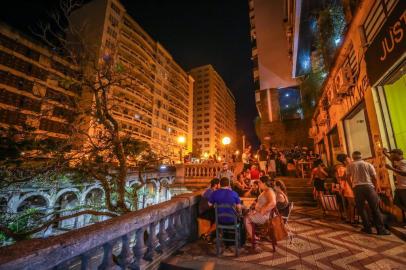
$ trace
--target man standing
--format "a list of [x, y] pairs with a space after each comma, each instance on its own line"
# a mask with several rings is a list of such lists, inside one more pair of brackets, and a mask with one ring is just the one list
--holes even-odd
[[270, 150], [269, 154], [268, 171], [271, 178], [272, 179], [274, 179], [276, 176], [276, 171], [277, 171], [276, 167], [277, 153], [277, 149], [274, 147], [273, 146]]
[[371, 224], [369, 222], [368, 216], [365, 207], [365, 201], [367, 201], [372, 214], [373, 222], [377, 230], [377, 235], [388, 235], [391, 233], [384, 228], [382, 216], [379, 207], [379, 198], [375, 190], [375, 186], [379, 189], [377, 182], [376, 171], [372, 164], [365, 162], [362, 158], [361, 152], [355, 150], [352, 154], [353, 162], [347, 166], [347, 175], [348, 175], [354, 191], [356, 207], [363, 223], [363, 227], [362, 231], [369, 234], [372, 234]]
[[247, 147], [244, 151], [242, 155], [242, 160], [244, 167], [243, 169], [244, 171], [250, 168], [250, 160], [251, 156], [250, 147]]
[[384, 153], [393, 163], [393, 167], [387, 163], [386, 168], [393, 171], [396, 175], [396, 186], [394, 202], [398, 207], [402, 209], [404, 222], [405, 218], [404, 212], [406, 211], [406, 161], [403, 156], [403, 151], [400, 149], [393, 149], [388, 153], [385, 148]]
[[229, 169], [228, 165], [229, 164], [225, 162], [224, 161], [222, 171], [221, 169], [217, 175], [217, 178], [221, 179], [224, 178], [224, 177], [229, 179], [229, 185], [231, 186], [232, 181], [234, 180], [234, 176], [233, 172]]
[[265, 145], [262, 144], [257, 152], [258, 161], [259, 165], [260, 171], [265, 171], [263, 172], [267, 173], [267, 163], [269, 152], [266, 150]]

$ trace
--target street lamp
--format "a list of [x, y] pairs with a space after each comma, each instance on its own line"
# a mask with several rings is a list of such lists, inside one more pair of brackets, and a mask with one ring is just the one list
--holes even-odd
[[183, 163], [183, 159], [182, 161], [183, 157], [182, 155], [183, 153], [183, 149], [184, 145], [186, 142], [186, 137], [181, 135], [181, 137], [180, 135], [177, 139], [178, 144], [179, 142], [180, 148], [180, 163]]
[[226, 158], [225, 162], [229, 161], [228, 160], [228, 153], [227, 149], [228, 151], [227, 147], [231, 142], [231, 141], [230, 137], [226, 136], [222, 138], [222, 144], [224, 145], [226, 154]]

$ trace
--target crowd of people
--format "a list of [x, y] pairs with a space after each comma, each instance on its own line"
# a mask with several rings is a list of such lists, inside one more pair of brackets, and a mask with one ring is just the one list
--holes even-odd
[[242, 161], [244, 165], [244, 170], [249, 169], [254, 164], [258, 164], [260, 171], [267, 173], [271, 177], [282, 176], [286, 176], [288, 173], [288, 171], [295, 171], [298, 176], [299, 170], [298, 164], [304, 161], [311, 162], [320, 158], [319, 155], [310, 150], [306, 147], [295, 146], [291, 148], [283, 148], [271, 147], [267, 148], [265, 145], [261, 145], [258, 151], [254, 155], [250, 146], [246, 148], [242, 155]]
[[[390, 233], [385, 226], [383, 215], [380, 208], [380, 198], [381, 188], [378, 181], [376, 170], [372, 164], [362, 159], [362, 153], [358, 151], [354, 151], [350, 157], [345, 154], [338, 154], [335, 159], [340, 163], [334, 167], [334, 181], [330, 189], [326, 188], [326, 180], [329, 175], [328, 170], [321, 160], [317, 160], [314, 162], [310, 181], [313, 185], [314, 196], [322, 205], [321, 201], [326, 194], [334, 194], [347, 222], [353, 225], [357, 223], [355, 219], [356, 212], [361, 219], [363, 227], [362, 232], [372, 234], [372, 227], [375, 227], [378, 235], [389, 235]], [[386, 168], [394, 172], [396, 179], [396, 187], [394, 200], [394, 204], [404, 211], [406, 210], [406, 161], [403, 156], [403, 151], [400, 149], [394, 149], [389, 152], [383, 148], [383, 153], [389, 160], [391, 164], [387, 164]]]
[[[289, 200], [285, 185], [277, 176], [286, 174], [289, 164], [294, 168], [298, 162], [305, 160], [312, 163], [310, 182], [313, 186], [314, 197], [320, 202], [323, 196], [329, 194], [335, 194], [343, 215], [349, 224], [356, 224], [356, 213], [361, 219], [363, 227], [362, 232], [371, 234], [374, 226], [378, 235], [389, 235], [390, 233], [385, 226], [384, 220], [379, 204], [379, 197], [380, 187], [377, 180], [377, 174], [373, 165], [363, 160], [360, 151], [353, 152], [351, 157], [344, 154], [338, 154], [336, 158], [339, 164], [335, 166], [333, 175], [323, 162], [320, 157], [307, 149], [297, 147], [282, 150], [274, 147], [268, 148], [262, 145], [254, 155], [250, 146], [242, 153], [243, 170], [235, 175], [229, 168], [226, 162], [216, 178], [211, 180], [211, 185], [203, 194], [203, 198], [200, 203], [199, 210], [200, 218], [209, 220], [212, 226], [201, 236], [211, 243], [215, 237], [214, 229], [215, 225], [215, 217], [213, 205], [218, 204], [229, 204], [236, 207], [243, 230], [240, 238], [244, 240], [246, 235], [250, 238], [254, 237], [252, 228], [254, 224], [264, 224], [275, 210], [283, 216], [288, 216], [289, 210]], [[394, 172], [396, 176], [395, 204], [405, 211], [406, 207], [406, 162], [401, 149], [395, 149], [389, 152], [384, 149], [383, 153], [392, 162], [385, 167]], [[246, 208], [241, 201], [240, 197], [249, 197], [254, 198], [254, 203]], [[325, 180], [330, 177], [334, 179], [333, 184], [328, 189]], [[232, 222], [226, 218], [217, 221], [225, 224]]]
[[[241, 237], [243, 244], [247, 234], [250, 239], [257, 236], [252, 235], [254, 224], [264, 224], [269, 220], [272, 210], [286, 217], [289, 211], [289, 201], [284, 183], [280, 180], [276, 180], [268, 175], [264, 170], [259, 170], [255, 164], [239, 173], [235, 176], [228, 167], [228, 163], [224, 163], [223, 168], [218, 174], [216, 178], [212, 179], [210, 183], [210, 187], [203, 192], [199, 207], [199, 217], [210, 221], [211, 226], [203, 233], [201, 237], [212, 243], [215, 236], [215, 211], [213, 206], [216, 204], [220, 205], [225, 204], [231, 205], [235, 207], [236, 211], [229, 214], [237, 214], [241, 224]], [[244, 206], [240, 199], [241, 197], [250, 198], [255, 202], [248, 206]], [[220, 217], [218, 222], [222, 224], [228, 224], [234, 221], [228, 217]], [[230, 211], [230, 209], [218, 209], [219, 213]]]

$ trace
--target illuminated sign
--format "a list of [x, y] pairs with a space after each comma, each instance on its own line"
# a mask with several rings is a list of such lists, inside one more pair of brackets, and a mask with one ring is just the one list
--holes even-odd
[[406, 51], [406, 1], [401, 0], [389, 15], [386, 21], [377, 35], [367, 50], [365, 55], [365, 59], [367, 64], [367, 72], [371, 85], [374, 85], [383, 75]]

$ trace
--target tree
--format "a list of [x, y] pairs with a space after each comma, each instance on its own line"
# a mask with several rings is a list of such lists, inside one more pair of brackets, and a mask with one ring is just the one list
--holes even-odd
[[[134, 80], [133, 70], [116, 59], [113, 50], [100, 55], [100, 48], [85, 39], [85, 26], [76, 26], [70, 19], [71, 13], [80, 6], [75, 0], [60, 1], [60, 12], [52, 13], [52, 23], [42, 23], [35, 33], [42, 41], [69, 62], [71, 71], [69, 76], [52, 78], [67, 89], [78, 89], [77, 95], [66, 100], [60, 100], [61, 104], [67, 102], [70, 108], [64, 127], [66, 135], [57, 137], [52, 134], [42, 133], [37, 130], [36, 126], [40, 120], [49, 118], [49, 111], [54, 109], [45, 95], [42, 100], [44, 109], [37, 115], [35, 120], [0, 130], [0, 185], [4, 187], [36, 181], [50, 182], [57, 181], [62, 175], [74, 180], [86, 179], [100, 182], [105, 192], [105, 207], [107, 211], [84, 210], [73, 215], [90, 214], [88, 213], [113, 216], [130, 211], [131, 198], [147, 181], [142, 175], [147, 169], [166, 158], [153, 153], [148, 143], [134, 138], [131, 134], [124, 132], [121, 125], [113, 115], [113, 111], [120, 110], [120, 95], [115, 92], [119, 88], [128, 88], [134, 91], [141, 91]], [[46, 227], [51, 225], [52, 221], [44, 224], [29, 226], [29, 230], [19, 236], [6, 226], [1, 226], [0, 230], [17, 240]], [[138, 168], [140, 184], [131, 190], [125, 189], [128, 171]]]

